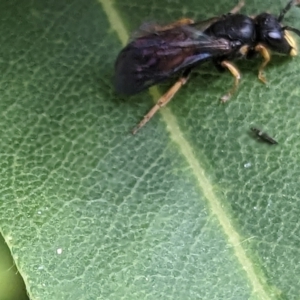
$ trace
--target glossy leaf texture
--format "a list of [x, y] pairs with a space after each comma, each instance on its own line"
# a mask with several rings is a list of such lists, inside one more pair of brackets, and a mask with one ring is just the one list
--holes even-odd
[[[266, 70], [268, 84], [264, 85], [257, 80], [257, 70], [260, 60], [236, 62], [243, 75], [239, 91], [227, 104], [221, 105], [218, 100], [231, 87], [232, 79], [228, 73], [219, 74], [210, 63], [193, 72], [191, 79], [168, 106], [164, 108], [134, 137], [129, 132], [173, 81], [129, 98], [116, 96], [111, 83], [115, 58], [131, 32], [145, 21], [173, 21], [183, 16], [199, 20], [227, 12], [235, 5], [236, 1], [181, 1], [177, 0], [121, 1], [99, 0], [34, 1], [6, 0], [0, 3], [1, 76], [0, 127], [1, 138], [0, 183], [0, 229], [10, 248], [18, 268], [24, 279], [31, 299], [131, 299], [298, 299], [300, 287], [300, 224], [299, 171], [300, 93], [299, 84], [300, 58], [274, 58]], [[286, 1], [256, 1], [247, 2], [244, 12], [252, 16], [267, 9], [277, 14]], [[279, 144], [274, 146], [261, 143], [250, 135], [251, 126], [261, 128], [277, 140]], [[300, 8], [292, 8], [284, 23], [300, 28]]]

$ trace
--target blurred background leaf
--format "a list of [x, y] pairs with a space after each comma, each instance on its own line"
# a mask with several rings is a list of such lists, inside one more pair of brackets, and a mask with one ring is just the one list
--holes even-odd
[[25, 286], [23, 281], [14, 263], [9, 250], [2, 236], [0, 234], [0, 300], [28, 300]]

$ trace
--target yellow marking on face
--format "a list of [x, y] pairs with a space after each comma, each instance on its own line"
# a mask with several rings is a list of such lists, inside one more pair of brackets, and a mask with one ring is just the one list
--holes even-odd
[[285, 31], [284, 34], [285, 32], [285, 38], [288, 43], [291, 47], [292, 48], [289, 54], [291, 55], [289, 56], [296, 56], [298, 52], [297, 51], [297, 44], [295, 40], [289, 32]]

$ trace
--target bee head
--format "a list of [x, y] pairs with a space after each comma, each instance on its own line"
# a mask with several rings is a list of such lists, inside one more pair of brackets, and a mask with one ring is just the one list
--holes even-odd
[[263, 13], [255, 17], [257, 39], [259, 43], [264, 44], [270, 50], [275, 52], [293, 56], [297, 55], [297, 48], [296, 43], [294, 39], [288, 32], [288, 30], [296, 32], [296, 29], [288, 27], [289, 26], [282, 27], [277, 17], [273, 15], [267, 13]]

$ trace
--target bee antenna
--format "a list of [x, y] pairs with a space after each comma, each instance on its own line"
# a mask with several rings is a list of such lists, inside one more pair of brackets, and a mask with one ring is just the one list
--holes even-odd
[[285, 26], [281, 28], [283, 32], [285, 30], [294, 32], [295, 33], [299, 36], [300, 36], [300, 30], [293, 27], [287, 26]]
[[290, 1], [289, 1], [285, 8], [283, 8], [279, 15], [278, 20], [278, 22], [281, 22], [283, 19], [286, 13], [290, 10], [292, 6], [297, 4], [298, 1], [296, 0], [292, 0]]

